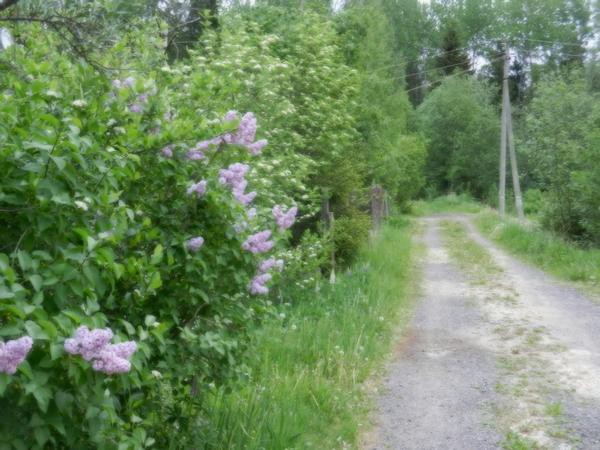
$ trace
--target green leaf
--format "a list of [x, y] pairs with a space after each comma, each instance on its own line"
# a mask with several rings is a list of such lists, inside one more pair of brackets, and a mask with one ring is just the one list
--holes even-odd
[[41, 287], [42, 287], [43, 281], [42, 277], [36, 274], [29, 276], [28, 279], [33, 287], [35, 291], [40, 291]]
[[13, 378], [9, 375], [4, 373], [0, 373], [0, 396], [2, 396], [12, 379]]
[[53, 146], [50, 144], [34, 141], [26, 141], [24, 142], [23, 143], [23, 147], [27, 149], [37, 149], [41, 150], [48, 151], [52, 150]]
[[55, 403], [59, 411], [63, 413], [67, 413], [70, 412], [71, 407], [74, 402], [74, 396], [68, 392], [62, 391], [58, 391], [54, 398]]
[[35, 340], [49, 340], [48, 334], [38, 325], [32, 321], [26, 321], [24, 325], [27, 332], [30, 337]]
[[163, 256], [163, 246], [159, 243], [154, 249], [151, 259], [151, 265], [155, 265], [159, 264], [162, 260]]
[[32, 393], [37, 403], [40, 410], [45, 413], [47, 412], [50, 400], [52, 396], [52, 392], [47, 386], [41, 385], [33, 382], [29, 382], [25, 387], [27, 392]]
[[4, 285], [0, 285], [0, 299], [7, 299], [14, 298], [15, 296], [14, 292], [13, 292], [5, 286]]
[[54, 195], [51, 197], [51, 201], [57, 204], [67, 205], [71, 204], [71, 199], [68, 193], [67, 192], [63, 192]]
[[127, 321], [123, 319], [121, 319], [121, 322], [124, 326], [126, 330], [129, 335], [134, 335], [135, 333], [135, 329], [133, 325]]
[[34, 435], [37, 442], [39, 446], [43, 448], [50, 438], [50, 431], [48, 427], [44, 426], [42, 427], [38, 427], [34, 428]]
[[60, 171], [61, 171], [65, 168], [66, 164], [66, 158], [58, 156], [51, 156], [52, 161], [54, 162]]
[[9, 267], [9, 259], [7, 255], [5, 254], [0, 253], [0, 272], [4, 273], [5, 272], [6, 272]]
[[90, 236], [87, 236], [86, 240], [88, 251], [92, 251], [96, 246], [97, 244], [99, 242]]
[[20, 250], [17, 254], [17, 258], [19, 262], [19, 264], [23, 271], [27, 271], [33, 267], [33, 261], [30, 256], [27, 252]]
[[150, 284], [150, 288], [153, 289], [157, 289], [162, 286], [162, 280], [159, 272], [154, 272], [151, 279]]

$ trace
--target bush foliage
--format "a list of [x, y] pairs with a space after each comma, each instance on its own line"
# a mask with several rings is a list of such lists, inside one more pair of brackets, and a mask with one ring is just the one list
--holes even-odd
[[[307, 11], [290, 23], [286, 8], [260, 7], [230, 13], [219, 31], [207, 30], [189, 58], [169, 64], [164, 55], [164, 42], [147, 26], [116, 36], [111, 48], [94, 55], [103, 67], [117, 67], [125, 61], [128, 69], [107, 73], [62, 51], [60, 38], [34, 23], [12, 29], [16, 44], [0, 54], [0, 64], [9, 68], [0, 79], [0, 226], [4, 231], [0, 237], [0, 332], [4, 341], [30, 336], [34, 344], [15, 374], [0, 373], [0, 393], [5, 407], [0, 414], [0, 441], [2, 448], [192, 448], [203, 435], [203, 408], [209, 388], [246, 373], [242, 355], [246, 349], [248, 325], [270, 315], [276, 302], [292, 300], [290, 287], [314, 286], [317, 271], [326, 264], [333, 244], [341, 264], [349, 264], [368, 234], [371, 222], [365, 213], [367, 184], [377, 181], [396, 194], [413, 184], [423, 148], [416, 138], [397, 133], [380, 146], [397, 152], [385, 171], [371, 172], [363, 168], [376, 166], [366, 149], [374, 143], [360, 130], [364, 85], [359, 72], [344, 55], [338, 32], [330, 18]], [[84, 359], [65, 342], [84, 327], [114, 332], [112, 344], [105, 342]], [[101, 352], [128, 340], [138, 344], [129, 363], [121, 361], [120, 374], [105, 374], [95, 366]], [[333, 242], [317, 227], [322, 196], [329, 196], [337, 219]], [[292, 232], [277, 226], [272, 207], [299, 208], [299, 222]], [[252, 111], [258, 120], [257, 145], [237, 137], [253, 120], [227, 111]], [[282, 258], [286, 266], [282, 273], [272, 268], [266, 276], [260, 266], [269, 257], [275, 267]], [[257, 152], [261, 137], [269, 141], [261, 155]], [[407, 100], [397, 93], [399, 108], [406, 108]], [[253, 295], [270, 287], [269, 296]], [[92, 348], [98, 341], [80, 343]]]

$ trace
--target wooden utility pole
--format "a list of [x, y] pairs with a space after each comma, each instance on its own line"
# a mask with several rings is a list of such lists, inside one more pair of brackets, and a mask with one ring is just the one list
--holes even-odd
[[519, 180], [516, 156], [514, 145], [511, 109], [508, 81], [509, 71], [509, 57], [508, 46], [505, 42], [504, 51], [504, 56], [502, 98], [502, 105], [500, 155], [499, 203], [499, 215], [505, 216], [506, 167], [507, 145], [509, 149], [514, 195], [515, 193], [515, 202], [518, 216], [521, 221], [524, 217], [523, 206]]
[[507, 116], [508, 139], [508, 143], [511, 166], [512, 178], [516, 209], [519, 220], [524, 220], [524, 211], [517, 164], [516, 154], [514, 144], [514, 140], [512, 124], [512, 117], [510, 101], [507, 106], [508, 111]]

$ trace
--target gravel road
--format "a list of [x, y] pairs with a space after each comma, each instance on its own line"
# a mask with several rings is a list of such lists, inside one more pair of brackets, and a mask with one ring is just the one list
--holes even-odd
[[[548, 449], [600, 449], [600, 306], [568, 286], [508, 255], [478, 233], [467, 215], [442, 215], [425, 218], [422, 240], [426, 250], [421, 265], [422, 293], [412, 321], [400, 342], [381, 383], [373, 428], [362, 443], [365, 450], [410, 449], [484, 450], [501, 448], [512, 443], [516, 448], [525, 443]], [[474, 282], [474, 274], [451, 258], [441, 227], [447, 220], [462, 223], [469, 238], [489, 252], [499, 272], [483, 282]]]

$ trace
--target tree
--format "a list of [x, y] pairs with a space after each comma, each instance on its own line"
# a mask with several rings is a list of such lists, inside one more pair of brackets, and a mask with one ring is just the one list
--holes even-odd
[[428, 182], [440, 192], [457, 191], [466, 191], [478, 198], [485, 199], [495, 186], [497, 177], [497, 153], [499, 133], [499, 122], [496, 109], [491, 105], [491, 91], [487, 85], [470, 77], [461, 76], [444, 79], [439, 87], [434, 90], [417, 110], [419, 119], [420, 129], [428, 144], [428, 153], [426, 171]]

